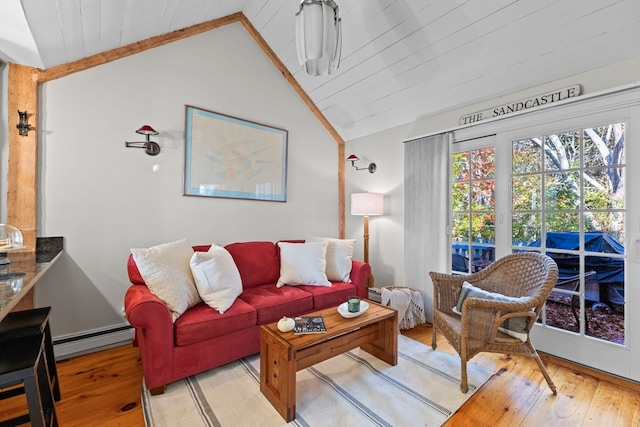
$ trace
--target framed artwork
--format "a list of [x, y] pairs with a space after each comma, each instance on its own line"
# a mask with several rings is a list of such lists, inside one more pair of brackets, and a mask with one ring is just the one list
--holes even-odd
[[286, 178], [288, 131], [186, 105], [184, 195], [191, 196], [217, 197], [286, 202]]

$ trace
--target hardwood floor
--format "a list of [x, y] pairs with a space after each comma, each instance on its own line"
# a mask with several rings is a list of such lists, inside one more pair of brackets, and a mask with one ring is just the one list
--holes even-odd
[[[552, 394], [532, 359], [482, 353], [470, 361], [497, 372], [444, 426], [498, 427], [505, 426], [591, 426], [595, 427], [618, 426], [623, 427], [640, 426], [640, 386], [613, 378], [598, 378], [597, 374], [545, 356], [545, 363], [558, 389], [558, 396]], [[58, 365], [63, 400], [57, 403], [60, 426], [119, 426], [136, 427], [145, 425], [140, 400], [142, 373], [137, 348], [127, 345], [62, 361]], [[0, 421], [25, 411], [26, 405], [23, 396], [3, 401], [0, 406]], [[424, 325], [402, 333], [430, 346], [432, 333], [431, 325]], [[438, 350], [453, 353], [452, 349], [443, 338], [439, 337]]]

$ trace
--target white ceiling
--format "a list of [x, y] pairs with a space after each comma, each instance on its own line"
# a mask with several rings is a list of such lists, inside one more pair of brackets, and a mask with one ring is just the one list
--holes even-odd
[[260, 33], [333, 126], [346, 141], [440, 112], [503, 95], [640, 55], [640, 0], [337, 0], [343, 21], [343, 52], [340, 68], [328, 77], [309, 77], [300, 69], [295, 52], [295, 15], [299, 2], [294, 0], [0, 0], [0, 60], [42, 68], [47, 68], [241, 11]]

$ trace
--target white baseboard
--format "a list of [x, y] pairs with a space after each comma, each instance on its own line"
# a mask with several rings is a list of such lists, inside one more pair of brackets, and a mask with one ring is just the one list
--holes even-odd
[[[126, 344], [132, 342], [134, 330], [126, 323], [118, 325], [114, 325], [104, 328], [85, 331], [78, 333], [53, 337], [55, 355], [58, 360], [74, 356], [91, 353], [110, 348]], [[130, 328], [122, 330], [125, 327]]]

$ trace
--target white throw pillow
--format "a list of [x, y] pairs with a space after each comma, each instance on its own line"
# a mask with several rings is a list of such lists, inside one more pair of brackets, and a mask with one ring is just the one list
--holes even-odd
[[306, 239], [309, 242], [320, 242], [324, 241], [328, 242], [326, 257], [326, 274], [329, 281], [338, 281], [347, 283], [351, 283], [350, 277], [352, 266], [352, 261], [355, 243], [355, 239], [348, 239], [326, 238], [310, 236]]
[[222, 314], [229, 309], [236, 299], [242, 292], [242, 283], [239, 271], [230, 253], [224, 248], [218, 245], [213, 244], [208, 252], [195, 252], [192, 256], [190, 262], [191, 269], [199, 295], [206, 304], [217, 310]]
[[332, 286], [325, 273], [326, 265], [326, 253], [328, 242], [318, 242], [296, 243], [278, 242], [281, 262], [280, 275], [276, 286], [281, 287], [285, 285], [299, 285]]
[[174, 321], [179, 317], [190, 307], [201, 301], [192, 276], [189, 261], [194, 252], [188, 241], [184, 239], [179, 241], [163, 244], [148, 248], [132, 248], [131, 252], [141, 275], [151, 292], [163, 301], [171, 312]]

